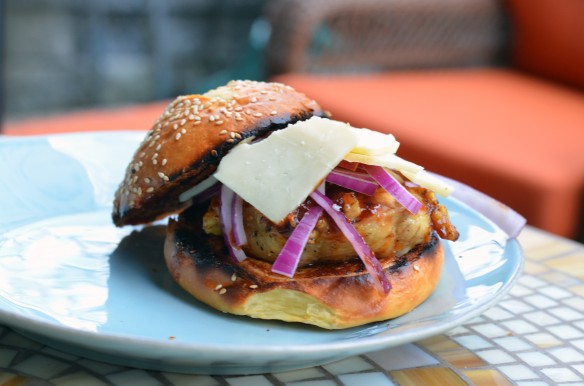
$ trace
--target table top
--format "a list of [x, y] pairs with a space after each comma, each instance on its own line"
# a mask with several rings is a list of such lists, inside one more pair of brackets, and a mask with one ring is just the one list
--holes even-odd
[[535, 385], [584, 383], [584, 245], [527, 226], [518, 237], [526, 257], [524, 273], [516, 284], [501, 302], [480, 316], [444, 334], [414, 343], [349, 358], [322, 366], [280, 373], [245, 376], [219, 376], [178, 374], [129, 368], [95, 361], [69, 354], [35, 342], [6, 327], [0, 327], [0, 385], [100, 385], [104, 384], [123, 385], [131, 384], [148, 385], [208, 385], [256, 386], [283, 385], [303, 386], [354, 385], [422, 385], [437, 384], [460, 385]]

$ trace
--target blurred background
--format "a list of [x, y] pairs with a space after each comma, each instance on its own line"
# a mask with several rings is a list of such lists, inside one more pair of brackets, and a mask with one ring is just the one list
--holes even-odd
[[5, 134], [22, 135], [101, 130], [146, 130], [171, 99], [181, 94], [200, 93], [235, 79], [277, 80], [288, 84], [311, 97], [340, 120], [371, 129], [394, 133], [401, 143], [401, 155], [432, 170], [468, 184], [514, 208], [534, 226], [564, 236], [584, 241], [584, 0], [149, 0], [0, 0], [0, 120]]
[[2, 0], [4, 88], [4, 117], [8, 120], [94, 107], [115, 106], [170, 98], [180, 94], [203, 91], [234, 78], [263, 78], [260, 51], [267, 37], [266, 24], [259, 19], [266, 0], [94, 0]]

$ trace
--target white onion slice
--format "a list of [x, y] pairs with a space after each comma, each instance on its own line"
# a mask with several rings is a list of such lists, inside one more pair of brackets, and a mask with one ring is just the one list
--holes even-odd
[[343, 213], [334, 209], [334, 203], [326, 196], [315, 190], [310, 196], [316, 203], [322, 207], [333, 220], [338, 227], [351, 244], [364, 264], [373, 281], [379, 290], [386, 294], [391, 290], [391, 285], [381, 265], [365, 242], [360, 234], [356, 230]]
[[289, 237], [277, 258], [272, 266], [272, 272], [278, 273], [291, 278], [294, 276], [297, 267], [301, 256], [308, 241], [310, 235], [324, 209], [316, 204], [308, 209]]
[[362, 165], [365, 169], [377, 182], [382, 187], [410, 212], [415, 215], [421, 207], [423, 205], [390, 174], [381, 166], [367, 165]]
[[244, 261], [247, 257], [242, 249], [235, 246], [233, 238], [233, 217], [232, 215], [233, 201], [235, 197], [235, 193], [225, 185], [222, 185], [220, 195], [220, 213], [222, 233], [224, 237], [225, 243], [231, 257], [238, 262]]

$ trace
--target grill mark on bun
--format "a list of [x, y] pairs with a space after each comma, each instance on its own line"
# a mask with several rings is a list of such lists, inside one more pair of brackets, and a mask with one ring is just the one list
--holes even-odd
[[126, 174], [115, 195], [112, 218], [117, 226], [148, 223], [182, 210], [189, 204], [179, 202], [178, 197], [185, 190], [204, 180], [214, 172], [222, 157], [239, 142], [247, 138], [262, 136], [285, 127], [289, 124], [312, 117], [326, 115], [317, 103], [284, 84], [249, 81], [232, 81], [227, 84], [201, 95], [179, 96], [169, 104], [147, 133], [126, 170]]
[[[180, 286], [197, 299], [220, 311], [259, 318], [307, 323], [330, 329], [345, 328], [394, 318], [407, 313], [424, 301], [436, 289], [442, 267], [444, 254], [441, 242], [435, 232], [431, 233], [429, 241], [418, 245], [399, 258], [389, 257], [379, 259], [393, 286], [387, 296], [376, 289], [367, 271], [359, 259], [330, 263], [321, 263], [299, 268], [292, 279], [271, 272], [271, 263], [251, 257], [237, 264], [231, 260], [221, 237], [205, 235], [201, 228], [201, 216], [205, 208], [191, 207], [169, 223], [164, 253], [169, 272]], [[312, 315], [308, 312], [302, 316], [285, 311], [288, 306], [292, 309], [317, 307], [325, 312]], [[219, 285], [226, 290], [219, 295], [215, 288]], [[270, 307], [279, 307], [277, 303], [284, 304], [283, 309], [274, 310]]]

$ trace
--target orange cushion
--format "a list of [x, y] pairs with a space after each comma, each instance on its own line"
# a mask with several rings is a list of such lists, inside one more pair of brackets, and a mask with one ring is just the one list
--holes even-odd
[[577, 87], [584, 88], [584, 0], [506, 0], [514, 29], [513, 55], [515, 64], [518, 68], [529, 71], [535, 74], [566, 83]]
[[349, 122], [356, 126], [394, 133], [402, 144], [398, 153], [435, 171], [467, 183], [511, 206], [525, 216], [532, 225], [566, 236], [574, 236], [579, 222], [584, 178], [584, 94], [510, 71], [490, 69], [486, 70], [408, 72], [355, 76], [281, 75], [277, 80], [288, 84], [314, 98], [337, 119]]
[[34, 118], [16, 122], [7, 122], [3, 128], [2, 134], [11, 135], [31, 135], [88, 131], [129, 130], [149, 130], [152, 126], [154, 122], [163, 112], [169, 101], [158, 102], [121, 108], [101, 109], [88, 110], [39, 118]]

